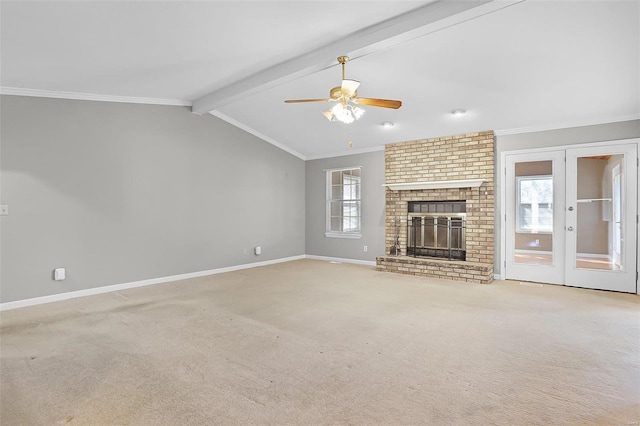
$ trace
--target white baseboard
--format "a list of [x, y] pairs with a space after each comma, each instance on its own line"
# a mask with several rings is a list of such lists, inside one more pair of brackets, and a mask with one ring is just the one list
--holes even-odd
[[0, 303], [0, 312], [25, 307], [65, 300], [81, 297], [100, 294], [145, 286], [217, 274], [258, 267], [302, 259], [306, 258], [305, 254], [296, 256], [233, 266], [209, 270], [163, 277], [119, 284], [105, 286], [33, 298], [9, 302]]
[[348, 263], [361, 265], [372, 266], [376, 266], [376, 262], [374, 261], [356, 260], [358, 259], [341, 258], [331, 257], [312, 255], [305, 255], [306, 259], [326, 261], [333, 262], [344, 263]]

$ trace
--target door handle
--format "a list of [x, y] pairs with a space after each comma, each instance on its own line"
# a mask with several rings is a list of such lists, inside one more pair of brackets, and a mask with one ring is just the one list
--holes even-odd
[[566, 229], [569, 231], [573, 231], [574, 229], [574, 227], [570, 226]]
[[572, 211], [575, 209], [571, 206], [569, 206], [568, 209], [568, 211]]

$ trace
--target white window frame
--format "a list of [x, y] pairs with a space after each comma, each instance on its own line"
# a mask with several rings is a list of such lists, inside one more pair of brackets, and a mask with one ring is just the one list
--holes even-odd
[[[516, 215], [516, 232], [519, 233], [551, 234], [553, 233], [553, 225], [551, 226], [551, 230], [539, 230], [535, 231], [528, 229], [522, 228], [520, 217], [521, 195], [521, 183], [523, 180], [546, 179], [550, 179], [553, 185], [553, 175], [534, 175], [530, 176], [516, 176], [516, 200], [517, 204]], [[553, 201], [551, 202], [552, 206], [553, 206]]]
[[[332, 238], [348, 238], [357, 239], [361, 238], [362, 226], [362, 166], [354, 166], [352, 167], [348, 167], [333, 169], [328, 169], [324, 170], [326, 175], [325, 188], [326, 186], [326, 229], [325, 236]], [[359, 214], [358, 218], [359, 222], [359, 231], [331, 231], [331, 202], [336, 200], [332, 200], [332, 188], [331, 173], [339, 171], [353, 170], [355, 169], [360, 170], [360, 197], [353, 200], [359, 202]]]

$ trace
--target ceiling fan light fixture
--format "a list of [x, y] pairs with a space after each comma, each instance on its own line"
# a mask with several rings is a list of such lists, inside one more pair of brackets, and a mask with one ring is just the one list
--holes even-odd
[[331, 110], [335, 116], [340, 116], [338, 115], [344, 114], [345, 110], [346, 110], [345, 106], [343, 106], [341, 102], [337, 102], [331, 109]]
[[338, 103], [331, 109], [336, 119], [346, 124], [350, 124], [356, 119], [348, 107], [343, 106], [342, 103]]
[[338, 102], [331, 108], [322, 114], [330, 121], [339, 121], [346, 124], [349, 124], [360, 118], [364, 114], [364, 110], [362, 109], [347, 103], [344, 106], [342, 102]]
[[360, 118], [364, 113], [365, 112], [363, 109], [356, 106], [352, 106], [351, 108], [351, 112], [352, 112], [356, 120]]

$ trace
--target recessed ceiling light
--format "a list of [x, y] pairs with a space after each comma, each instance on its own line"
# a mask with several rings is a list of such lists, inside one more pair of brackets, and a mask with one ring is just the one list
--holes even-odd
[[466, 114], [466, 110], [462, 109], [455, 109], [450, 112], [451, 115], [455, 117], [460, 117], [465, 115]]
[[389, 129], [390, 128], [394, 127], [394, 123], [389, 121], [385, 121], [381, 123], [382, 127]]

